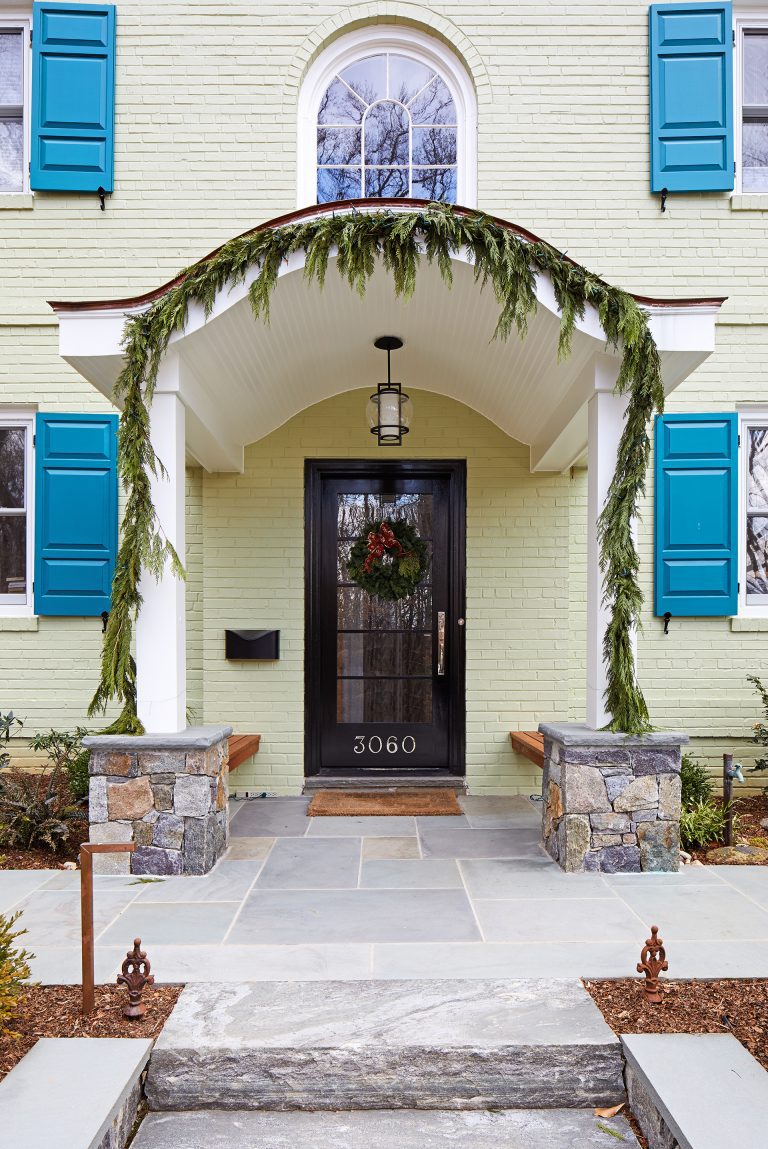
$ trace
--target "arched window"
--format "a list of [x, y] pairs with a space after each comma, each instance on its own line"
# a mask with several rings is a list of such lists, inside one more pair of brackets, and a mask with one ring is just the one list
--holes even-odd
[[410, 30], [371, 28], [341, 38], [311, 66], [303, 88], [300, 112], [299, 205], [366, 197], [413, 198], [470, 204], [474, 203], [475, 141], [474, 93], [460, 63], [442, 44]]

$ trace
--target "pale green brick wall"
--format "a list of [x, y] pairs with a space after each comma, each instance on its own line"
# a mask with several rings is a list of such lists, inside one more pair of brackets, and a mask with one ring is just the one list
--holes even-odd
[[[539, 770], [510, 750], [509, 730], [534, 728], [541, 718], [569, 716], [568, 633], [570, 476], [529, 474], [527, 450], [474, 411], [448, 399], [411, 389], [416, 411], [406, 453], [408, 458], [466, 458], [468, 470], [467, 593], [467, 774], [474, 792], [532, 792], [540, 787]], [[304, 458], [337, 457], [362, 458], [376, 454], [365, 420], [366, 391], [353, 391], [314, 406], [247, 450], [244, 476], [205, 475], [203, 486], [205, 546], [205, 719], [231, 722], [236, 730], [263, 734], [259, 756], [232, 776], [234, 788], [298, 793], [303, 779], [304, 681]], [[230, 625], [281, 629], [281, 660], [274, 664], [226, 663], [223, 630]]]
[[[414, 23], [458, 49], [475, 81], [478, 100], [478, 204], [534, 230], [615, 283], [648, 295], [729, 295], [718, 326], [717, 352], [672, 398], [670, 410], [730, 410], [738, 400], [766, 401], [765, 364], [768, 360], [768, 234], [764, 210], [741, 211], [728, 194], [672, 196], [664, 216], [648, 190], [647, 4], [638, 0], [557, 0], [551, 3], [449, 0], [429, 5], [393, 0], [355, 4], [234, 1], [212, 7], [206, 0], [119, 0], [115, 192], [102, 214], [95, 196], [37, 194], [33, 210], [5, 210], [0, 196], [0, 404], [35, 403], [42, 409], [104, 409], [106, 403], [57, 356], [57, 330], [46, 299], [118, 297], [154, 287], [224, 239], [296, 206], [296, 106], [301, 77], [319, 48], [344, 30], [370, 21]], [[746, 735], [757, 714], [744, 674], [766, 667], [765, 631], [733, 631], [728, 620], [679, 620], [666, 641], [648, 605], [639, 664], [655, 721], [701, 734], [697, 748], [711, 757]], [[80, 722], [92, 689], [100, 636], [93, 620], [39, 620], [38, 630], [19, 631], [0, 621], [0, 701], [26, 715], [29, 726]], [[579, 717], [583, 708], [584, 474], [572, 482], [571, 518], [558, 523], [571, 550], [556, 578], [569, 581], [551, 617], [559, 669], [555, 688], [549, 644], [540, 664], [525, 637], [504, 649], [502, 662], [529, 685], [542, 673], [541, 714]], [[199, 506], [203, 478], [191, 479], [189, 600], [190, 703], [214, 715], [227, 679], [214, 654], [214, 622], [206, 633], [204, 691]], [[491, 682], [482, 705], [499, 725], [480, 764], [485, 778], [496, 777], [505, 759], [497, 735], [522, 705], [520, 726], [533, 720], [529, 702]], [[251, 570], [239, 564], [239, 551], [217, 561], [232, 564], [233, 582], [222, 599], [207, 572], [203, 590], [207, 610], [238, 617], [237, 586], [247, 588]], [[286, 779], [297, 763], [286, 734], [272, 751], [275, 775]], [[266, 676], [260, 711], [237, 715], [251, 722], [271, 704], [284, 724], [289, 713]], [[641, 530], [645, 585], [650, 591], [652, 514], [648, 508]], [[527, 477], [526, 495], [540, 494], [544, 519], [551, 513], [543, 484], [563, 480]], [[211, 489], [247, 487], [248, 477], [204, 478], [206, 501]], [[277, 609], [248, 590], [243, 608]], [[286, 545], [294, 557], [301, 539], [295, 531]], [[332, 437], [315, 452], [339, 453]], [[522, 476], [527, 454], [518, 446]], [[497, 480], [489, 471], [491, 501]], [[502, 559], [490, 554], [485, 569]]]

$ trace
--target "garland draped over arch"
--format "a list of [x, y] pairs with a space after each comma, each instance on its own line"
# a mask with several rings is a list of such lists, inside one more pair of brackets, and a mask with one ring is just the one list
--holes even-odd
[[143, 571], [159, 578], [168, 562], [177, 576], [184, 577], [182, 563], [160, 529], [151, 496], [150, 477], [165, 474], [150, 442], [150, 411], [159, 365], [171, 336], [185, 326], [190, 302], [200, 303], [208, 317], [220, 290], [243, 281], [251, 268], [259, 269], [248, 291], [254, 318], [269, 322], [270, 300], [283, 263], [293, 252], [305, 252], [304, 278], [322, 288], [334, 253], [338, 272], [362, 298], [379, 260], [384, 264], [399, 298], [412, 296], [421, 260], [436, 263], [444, 283], [452, 284], [452, 257], [462, 248], [469, 250], [479, 288], [491, 287], [500, 308], [494, 338], [525, 337], [529, 317], [536, 312], [535, 279], [538, 273], [549, 275], [561, 314], [558, 353], [562, 359], [570, 353], [574, 328], [589, 304], [596, 309], [609, 345], [623, 350], [616, 391], [628, 395], [628, 407], [615, 471], [598, 525], [600, 560], [609, 619], [603, 644], [607, 669], [606, 708], [611, 715], [610, 729], [635, 734], [651, 730], [646, 703], [637, 681], [632, 642], [632, 629], [639, 628], [643, 596], [639, 584], [639, 560], [631, 529], [645, 485], [650, 454], [649, 421], [665, 405], [659, 355], [645, 312], [627, 292], [611, 286], [546, 243], [526, 239], [481, 213], [465, 213], [439, 203], [422, 209], [351, 211], [256, 230], [231, 240], [210, 257], [190, 267], [170, 289], [142, 313], [127, 319], [124, 332], [125, 364], [114, 388], [114, 400], [123, 406], [118, 439], [118, 472], [127, 497], [112, 591], [112, 606], [103, 643], [100, 681], [88, 713], [103, 712], [111, 699], [124, 705], [108, 732], [143, 733], [136, 706], [136, 668], [131, 652], [133, 626], [141, 605], [139, 581]]

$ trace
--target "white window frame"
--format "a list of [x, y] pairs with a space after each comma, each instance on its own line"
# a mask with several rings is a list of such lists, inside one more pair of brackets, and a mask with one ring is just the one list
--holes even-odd
[[441, 41], [411, 28], [382, 25], [372, 25], [339, 37], [311, 65], [303, 81], [299, 96], [297, 142], [297, 208], [316, 206], [317, 200], [317, 118], [321, 99], [336, 73], [364, 57], [386, 51], [396, 52], [431, 67], [442, 77], [449, 89], [457, 111], [457, 204], [469, 207], [477, 206], [477, 111], [475, 91], [470, 78], [460, 61]]
[[21, 31], [22, 35], [23, 88], [22, 133], [23, 146], [22, 151], [22, 188], [18, 191], [0, 191], [0, 197], [30, 193], [31, 125], [31, 84], [32, 62], [31, 37], [32, 22], [30, 10], [6, 8], [0, 5], [0, 27]]
[[738, 554], [739, 572], [738, 617], [768, 618], [768, 594], [765, 605], [746, 602], [746, 525], [747, 515], [748, 429], [752, 426], [768, 426], [768, 407], [745, 407], [739, 411], [739, 442], [738, 461], [739, 477]]
[[0, 408], [0, 427], [23, 427], [25, 431], [25, 476], [26, 534], [27, 554], [26, 587], [24, 596], [0, 594], [0, 617], [32, 617], [34, 613], [33, 582], [34, 578], [34, 562], [35, 456], [35, 412], [27, 408]]

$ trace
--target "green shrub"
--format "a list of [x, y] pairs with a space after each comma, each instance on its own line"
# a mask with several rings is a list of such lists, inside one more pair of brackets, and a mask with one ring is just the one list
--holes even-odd
[[713, 789], [713, 784], [706, 769], [688, 755], [683, 755], [681, 769], [681, 800], [683, 809], [687, 810], [697, 803], [709, 801], [712, 797]]
[[[749, 674], [746, 679], [752, 683], [759, 695], [763, 709], [764, 719], [754, 725], [753, 742], [760, 746], [768, 747], [768, 691], [758, 677]], [[768, 770], [768, 758], [760, 758], [755, 761], [754, 770], [759, 772]]]
[[[681, 813], [680, 826], [681, 842], [685, 849], [705, 847], [713, 842], [723, 842], [725, 837], [726, 817], [729, 807], [719, 802], [710, 800], [697, 800], [688, 808], [684, 808]], [[733, 821], [734, 837], [735, 841], [737, 819], [735, 815]]]
[[15, 1013], [18, 1001], [25, 989], [24, 982], [31, 975], [28, 962], [33, 955], [16, 947], [15, 941], [27, 931], [22, 929], [14, 931], [13, 927], [20, 916], [20, 911], [9, 918], [0, 913], [0, 1034], [7, 1032], [8, 1023]]
[[[11, 733], [14, 727], [22, 728], [23, 724], [21, 720], [16, 718], [12, 711], [5, 714], [0, 713], [0, 741], [9, 742]], [[0, 769], [7, 767], [10, 761], [10, 755], [6, 752], [0, 750]]]
[[83, 818], [83, 810], [72, 803], [60, 769], [56, 767], [46, 775], [26, 773], [20, 771], [0, 773], [0, 844], [10, 848], [47, 848], [54, 853], [68, 841], [72, 822]]
[[77, 727], [73, 733], [51, 730], [46, 734], [37, 733], [29, 744], [33, 750], [45, 752], [55, 769], [63, 769], [67, 775], [72, 796], [77, 800], [87, 799], [89, 788], [89, 774], [88, 765], [90, 752], [82, 746], [82, 740], [89, 732], [85, 727]]

